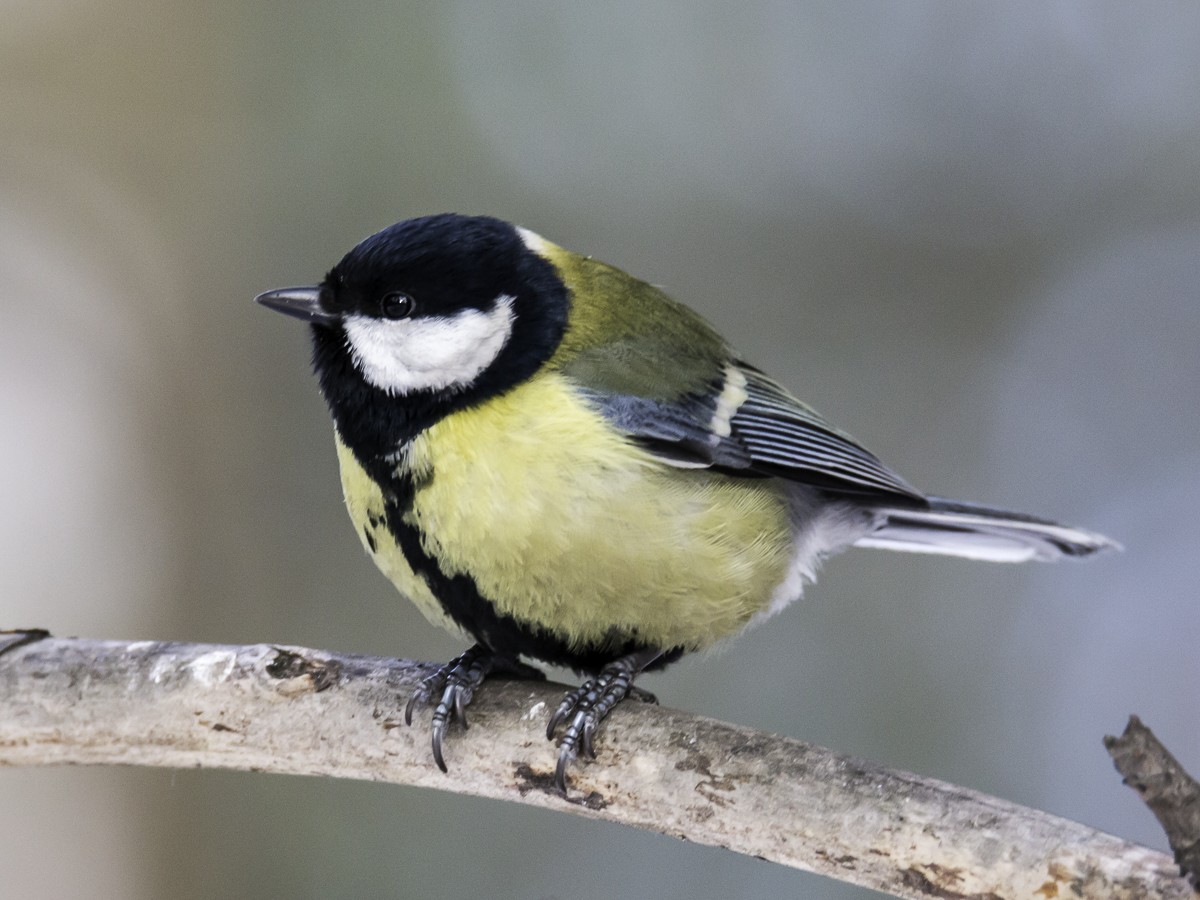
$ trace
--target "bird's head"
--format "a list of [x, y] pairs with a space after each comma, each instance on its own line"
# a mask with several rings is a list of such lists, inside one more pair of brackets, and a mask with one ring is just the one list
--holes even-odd
[[531, 249], [539, 240], [531, 233], [496, 219], [447, 214], [402, 221], [360, 242], [315, 286], [268, 291], [255, 298], [260, 304], [311, 323], [316, 350], [314, 360], [319, 376], [343, 377], [355, 372], [364, 383], [389, 396], [470, 392], [477, 387], [505, 388], [527, 376], [551, 354], [563, 331], [567, 309], [566, 291], [551, 265]]

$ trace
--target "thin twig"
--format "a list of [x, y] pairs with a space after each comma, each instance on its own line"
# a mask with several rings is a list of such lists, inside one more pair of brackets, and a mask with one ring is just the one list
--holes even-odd
[[74, 763], [226, 768], [387, 781], [492, 797], [629, 824], [789, 865], [908, 898], [1186, 898], [1191, 892], [1167, 856], [1077, 824], [962, 788], [888, 769], [805, 744], [646, 704], [622, 704], [607, 721], [598, 743], [598, 760], [576, 764], [568, 799], [552, 789], [555, 754], [544, 738], [545, 718], [561, 696], [562, 687], [547, 683], [488, 681], [470, 708], [471, 728], [447, 741], [448, 777], [431, 762], [427, 720], [405, 728], [401, 712], [406, 695], [431, 668], [415, 663], [294, 648], [88, 641], [47, 638], [0, 655], [0, 765], [39, 765]]
[[1181, 871], [1200, 890], [1200, 783], [1190, 776], [1154, 734], [1135, 716], [1131, 716], [1124, 732], [1120, 737], [1105, 736], [1104, 743], [1125, 783], [1136, 791], [1163, 827]]

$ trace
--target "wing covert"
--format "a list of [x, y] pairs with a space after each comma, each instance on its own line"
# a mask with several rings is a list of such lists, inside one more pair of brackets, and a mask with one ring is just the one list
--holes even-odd
[[719, 376], [704, 389], [669, 401], [579, 388], [619, 430], [669, 464], [684, 467], [714, 467], [748, 475], [768, 475], [843, 491], [900, 495], [923, 502], [924, 496], [846, 434], [836, 429], [765, 374], [739, 361], [730, 361]]
[[924, 496], [848, 435], [825, 422], [816, 412], [799, 401], [777, 383], [751, 367], [741, 366], [747, 380], [746, 388], [747, 398], [731, 416], [731, 436], [746, 448], [755, 466], [776, 469], [772, 473], [802, 481], [831, 479], [846, 488], [905, 495], [921, 500]]

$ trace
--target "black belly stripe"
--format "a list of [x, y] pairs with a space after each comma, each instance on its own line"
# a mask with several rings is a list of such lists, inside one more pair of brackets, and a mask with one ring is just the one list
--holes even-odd
[[[437, 560], [426, 553], [422, 545], [420, 530], [404, 518], [411, 509], [416, 488], [410, 476], [390, 480], [394, 492], [385, 502], [386, 526], [415, 573], [422, 577], [449, 617], [481, 643], [500, 653], [513, 656], [522, 655], [587, 673], [596, 673], [607, 663], [623, 655], [648, 649], [652, 646], [633, 635], [615, 632], [604, 642], [584, 647], [574, 647], [563, 637], [545, 629], [524, 623], [497, 611], [493, 603], [481, 594], [474, 580], [468, 575], [458, 573], [451, 575], [442, 570]], [[647, 668], [657, 670], [683, 655], [683, 648], [673, 648]]]

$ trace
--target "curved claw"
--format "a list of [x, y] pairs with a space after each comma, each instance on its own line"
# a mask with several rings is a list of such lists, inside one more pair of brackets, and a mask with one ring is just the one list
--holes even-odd
[[466, 729], [465, 705], [470, 702], [473, 692], [456, 670], [446, 676], [444, 689], [440, 700], [432, 715], [431, 727], [432, 749], [435, 762], [443, 772], [448, 772], [442, 750], [443, 741], [449, 724], [452, 720], [459, 723]]
[[422, 692], [419, 688], [411, 694], [406, 706], [404, 716], [406, 726], [412, 726], [413, 712], [419, 701], [424, 702]]
[[444, 760], [442, 749], [442, 745], [446, 729], [446, 723], [445, 719], [438, 720], [436, 718], [432, 725], [432, 752], [435, 762], [440, 770], [444, 773], [448, 773], [448, 768]]
[[465, 706], [469, 701], [472, 695], [468, 688], [464, 686], [461, 687], [456, 685], [453, 692], [453, 707], [454, 719], [461, 725], [464, 730], [468, 730], [469, 726], [465, 713]]
[[556, 731], [559, 725], [563, 722], [574, 707], [576, 702], [575, 696], [576, 692], [571, 692], [560, 704], [549, 720], [546, 731], [546, 736], [548, 740], [553, 740]]
[[554, 782], [559, 791], [566, 795], [566, 773], [570, 764], [579, 754], [580, 750], [592, 759], [596, 758], [593, 738], [602, 714], [597, 708], [580, 708], [573, 715], [560, 744], [558, 760], [556, 767]]
[[567, 795], [566, 776], [567, 769], [575, 754], [568, 747], [563, 746], [560, 750], [554, 776], [554, 784], [558, 791], [565, 796]]
[[597, 758], [594, 746], [593, 738], [597, 727], [597, 720], [590, 714], [585, 713], [581, 740], [583, 752], [593, 759]]

